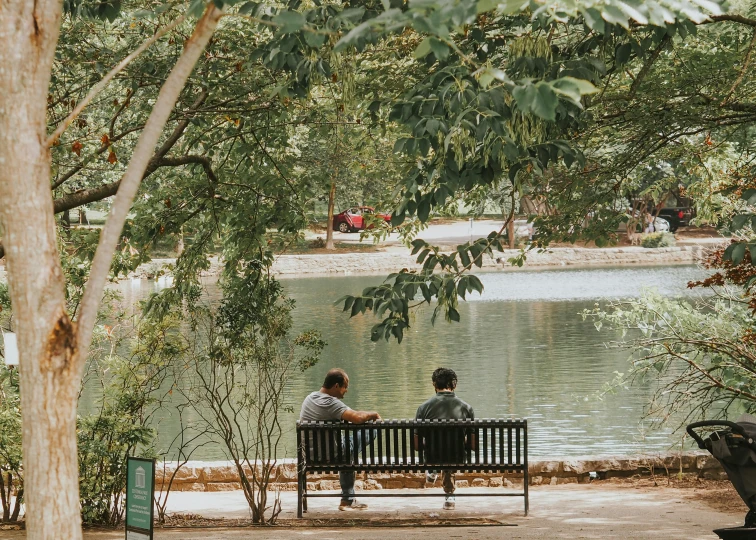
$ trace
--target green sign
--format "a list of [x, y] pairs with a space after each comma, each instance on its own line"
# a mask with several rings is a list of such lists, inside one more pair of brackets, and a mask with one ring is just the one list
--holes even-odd
[[153, 531], [153, 510], [155, 467], [155, 461], [151, 459], [146, 459], [127, 457], [127, 466], [126, 507], [126, 540], [151, 540]]

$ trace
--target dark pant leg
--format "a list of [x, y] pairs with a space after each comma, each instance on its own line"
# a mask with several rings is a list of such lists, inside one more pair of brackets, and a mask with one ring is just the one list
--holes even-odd
[[354, 489], [356, 477], [355, 471], [341, 471], [339, 474], [339, 482], [341, 487], [342, 497], [342, 502], [349, 502], [354, 499], [355, 490]]
[[453, 472], [449, 471], [443, 471], [442, 476], [442, 480], [444, 492], [448, 495], [452, 495], [455, 491], [456, 486], [455, 485], [455, 477]]
[[[357, 432], [354, 438], [350, 437], [344, 441], [344, 445], [349, 444], [350, 448], [350, 454], [354, 463], [359, 463], [358, 457], [364, 447], [370, 446], [377, 435], [377, 430], [367, 430], [365, 433], [365, 441], [362, 440], [362, 432]], [[339, 480], [341, 488], [343, 502], [348, 502], [354, 499], [355, 492], [354, 487], [356, 479], [356, 473], [353, 471], [343, 471], [339, 473]]]

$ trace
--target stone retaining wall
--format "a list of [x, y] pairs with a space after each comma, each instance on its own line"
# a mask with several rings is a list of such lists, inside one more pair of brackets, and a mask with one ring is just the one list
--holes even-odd
[[[601, 479], [653, 474], [662, 476], [681, 472], [706, 478], [721, 479], [726, 477], [717, 460], [704, 452], [664, 455], [620, 457], [595, 457], [562, 459], [536, 459], [529, 463], [530, 485], [581, 483], [588, 483], [592, 471]], [[228, 491], [241, 489], [236, 468], [229, 462], [209, 462], [191, 461], [179, 469], [171, 487], [172, 491]], [[381, 473], [379, 474], [359, 475], [355, 486], [359, 490], [413, 488], [425, 488], [424, 473]], [[508, 475], [488, 473], [461, 473], [456, 476], [457, 487], [507, 487], [522, 483], [522, 475]], [[286, 459], [279, 462], [274, 469], [271, 490], [296, 491], [296, 464], [294, 460]], [[329, 474], [308, 474], [308, 491], [339, 489], [338, 476]], [[176, 466], [175, 462], [158, 463], [156, 474], [156, 489], [168, 481]], [[249, 475], [249, 467], [244, 469]]]
[[[631, 264], [691, 264], [700, 261], [703, 247], [699, 245], [648, 249], [639, 247], [603, 248], [553, 248], [540, 253], [535, 251], [528, 253], [525, 268], [533, 268], [573, 266], [615, 266]], [[271, 270], [274, 274], [284, 277], [294, 277], [306, 274], [384, 274], [404, 268], [420, 269], [415, 256], [410, 255], [408, 250], [362, 253], [353, 253], [281, 255], [276, 258]], [[138, 268], [130, 277], [136, 279], [152, 279], [168, 270], [169, 265], [175, 264], [175, 259], [154, 259]], [[496, 253], [494, 258], [484, 256], [482, 267], [486, 269], [518, 270], [506, 261], [520, 254], [519, 250], [506, 250]], [[210, 268], [202, 273], [204, 277], [219, 276], [222, 267], [217, 258], [211, 258]], [[4, 274], [0, 266], [0, 282], [4, 281]]]
[[[580, 248], [553, 248], [540, 253], [534, 251], [527, 255], [526, 267], [548, 267], [574, 265], [586, 266], [595, 265], [656, 264], [693, 263], [699, 261], [702, 248], [696, 245], [677, 247], [648, 249], [639, 247], [605, 248], [598, 249]], [[412, 270], [422, 268], [416, 262], [416, 257], [403, 252], [374, 252], [370, 253], [349, 253], [322, 255], [282, 255], [277, 257], [271, 271], [278, 275], [383, 273], [405, 268]], [[496, 258], [484, 257], [483, 268], [490, 269], [513, 269], [508, 259], [519, 255], [519, 250], [506, 250], [496, 254]]]

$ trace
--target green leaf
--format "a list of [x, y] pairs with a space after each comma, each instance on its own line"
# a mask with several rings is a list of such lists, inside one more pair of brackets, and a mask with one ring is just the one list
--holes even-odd
[[371, 328], [371, 341], [376, 342], [383, 338], [385, 333], [385, 323], [378, 323]]
[[404, 222], [406, 214], [405, 212], [401, 212], [400, 214], [393, 213], [391, 217], [391, 225], [392, 227], [396, 227], [400, 225]]
[[448, 45], [440, 40], [435, 38], [430, 38], [430, 46], [432, 51], [436, 57], [440, 61], [446, 59], [450, 53], [450, 49]]
[[511, 15], [524, 10], [528, 6], [528, 2], [524, 2], [521, 0], [505, 0], [499, 3], [498, 10], [502, 13], [506, 15]]
[[274, 23], [279, 26], [279, 30], [283, 33], [293, 33], [299, 31], [305, 26], [307, 21], [304, 16], [300, 13], [292, 11], [285, 11], [278, 14], [273, 20]]
[[580, 100], [582, 95], [594, 93], [599, 90], [590, 82], [586, 80], [569, 77], [563, 77], [552, 82], [551, 84], [555, 91], [560, 94], [565, 96], [578, 106], [582, 106]]
[[479, 0], [477, 4], [476, 9], [478, 14], [490, 11], [496, 8], [499, 4], [499, 0]]
[[617, 47], [615, 51], [615, 59], [618, 64], [623, 65], [627, 63], [629, 59], [632, 52], [632, 47], [628, 42]]
[[413, 248], [411, 254], [413, 255], [415, 254], [423, 248], [427, 246], [427, 244], [424, 240], [420, 239], [416, 239], [411, 242], [411, 244]]
[[352, 307], [353, 303], [354, 303], [355, 297], [351, 296], [347, 296], [344, 300], [344, 306], [343, 311], [347, 311]]
[[311, 32], [304, 32], [304, 37], [305, 41], [310, 47], [318, 49], [324, 44], [326, 38], [326, 34]]
[[467, 292], [466, 288], [465, 279], [461, 278], [458, 283], [457, 288], [457, 295], [461, 297], [464, 300], [466, 300], [466, 292]]
[[531, 112], [544, 119], [552, 121], [555, 120], [555, 113], [558, 102], [558, 97], [551, 85], [544, 82], [539, 82], [535, 85], [529, 84], [515, 87], [512, 93], [517, 103], [518, 108], [525, 112]]
[[739, 243], [734, 246], [731, 255], [731, 259], [734, 266], [739, 265], [743, 260], [745, 255], [746, 245], [745, 243]]
[[471, 261], [466, 249], [462, 246], [458, 246], [457, 250], [459, 254], [460, 260], [464, 267], [468, 267], [469, 266]]
[[732, 221], [732, 231], [734, 232], [739, 230], [743, 228], [746, 224], [750, 220], [751, 216], [750, 214], [741, 214], [735, 216]]
[[459, 312], [455, 309], [451, 307], [448, 310], [448, 312], [449, 320], [452, 321], [456, 322], [460, 322], [460, 316]]
[[420, 286], [421, 292], [426, 302], [430, 304], [432, 299], [432, 295], [428, 287], [424, 282]]
[[604, 20], [612, 24], [615, 24], [621, 26], [626, 29], [629, 28], [627, 15], [621, 10], [617, 7], [610, 5], [605, 5], [603, 9], [602, 16]]
[[648, 19], [641, 11], [631, 4], [633, 4], [633, 0], [627, 0], [624, 2], [620, 0], [615, 0], [615, 2], [622, 12], [637, 22], [642, 25], [648, 24]]
[[741, 199], [746, 200], [750, 206], [756, 206], [756, 189], [746, 189], [741, 195]]
[[250, 1], [242, 5], [239, 10], [240, 14], [250, 15], [255, 13], [257, 9], [260, 4], [258, 2]]
[[427, 222], [430, 212], [431, 208], [429, 199], [425, 196], [421, 201], [418, 206], [417, 213], [418, 219], [423, 223]]
[[558, 99], [556, 94], [550, 85], [546, 83], [540, 82], [536, 85], [537, 91], [537, 95], [533, 103], [532, 110], [536, 115], [547, 120], [554, 121], [556, 108], [558, 103]]
[[354, 299], [354, 302], [352, 306], [350, 318], [355, 316], [363, 310], [364, 300], [358, 297]]
[[426, 37], [414, 51], [414, 56], [419, 59], [424, 57], [428, 55], [431, 51], [431, 37]]
[[473, 290], [477, 291], [480, 294], [482, 294], [484, 288], [482, 283], [478, 277], [474, 275], [471, 274], [469, 277], [469, 283]]
[[594, 8], [589, 8], [585, 9], [580, 10], [583, 16], [588, 27], [598, 32], [603, 34], [605, 30], [605, 23], [601, 16], [601, 12]]
[[513, 89], [512, 94], [516, 101], [518, 107], [524, 112], [530, 111], [533, 105], [537, 92], [534, 85], [527, 83], [524, 85], [518, 85]]

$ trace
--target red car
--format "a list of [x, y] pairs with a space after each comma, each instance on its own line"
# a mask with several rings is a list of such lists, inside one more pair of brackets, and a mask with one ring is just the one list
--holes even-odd
[[[370, 215], [374, 215], [388, 223], [391, 221], [391, 216], [387, 214], [376, 212], [374, 208], [363, 206], [352, 207], [341, 213], [334, 215], [333, 225], [333, 229], [344, 233], [349, 232], [354, 232], [362, 230], [366, 228], [366, 221], [365, 216]], [[367, 228], [373, 227], [370, 224]]]

